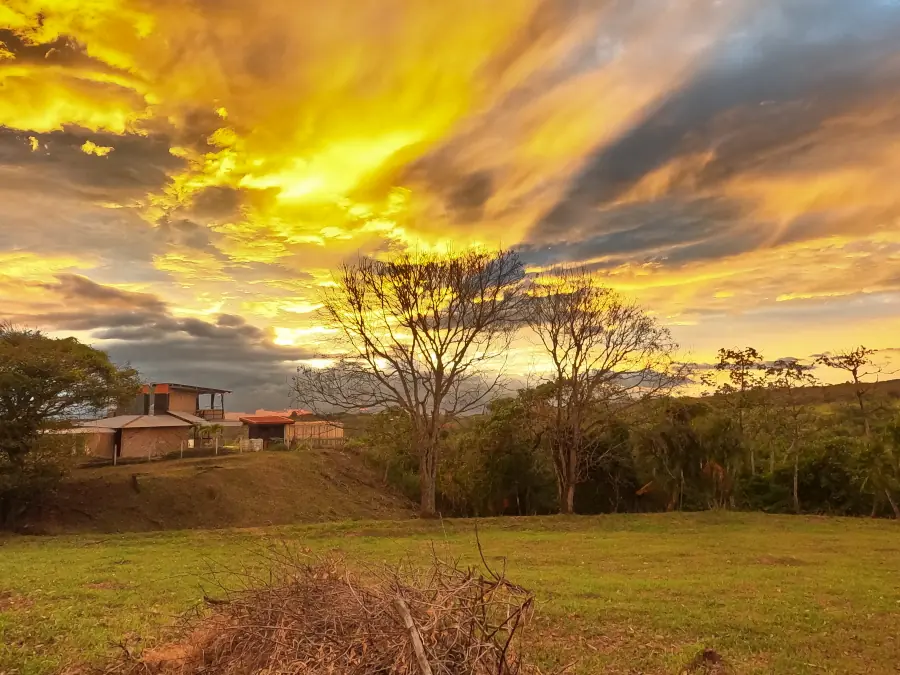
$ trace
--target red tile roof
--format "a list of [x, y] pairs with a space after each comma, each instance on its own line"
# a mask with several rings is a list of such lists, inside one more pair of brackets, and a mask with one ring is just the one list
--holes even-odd
[[239, 421], [253, 425], [293, 425], [295, 420], [285, 417], [273, 415], [269, 415], [267, 416], [249, 416], [241, 417]]

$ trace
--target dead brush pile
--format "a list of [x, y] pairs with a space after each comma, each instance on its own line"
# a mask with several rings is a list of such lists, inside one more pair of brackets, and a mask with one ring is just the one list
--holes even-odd
[[222, 599], [208, 600], [204, 611], [189, 625], [185, 642], [146, 653], [140, 658], [126, 657], [104, 672], [122, 674], [154, 673], [158, 674], [285, 675], [292, 674], [377, 675], [540, 675], [537, 668], [525, 663], [521, 647], [522, 635], [533, 613], [533, 595], [485, 566], [484, 572], [434, 558], [427, 569], [406, 566], [364, 569], [361, 575], [352, 574], [340, 560], [307, 558], [282, 552], [271, 558], [264, 578], [245, 576], [241, 590], [222, 591]]

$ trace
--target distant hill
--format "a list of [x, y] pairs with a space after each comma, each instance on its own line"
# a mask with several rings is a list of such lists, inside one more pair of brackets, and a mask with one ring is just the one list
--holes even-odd
[[[839, 384], [805, 388], [810, 398], [810, 402], [832, 403], [856, 401], [856, 387], [851, 383]], [[893, 379], [875, 383], [871, 383], [864, 385], [870, 388], [870, 396], [881, 398], [900, 399], [900, 379]]]
[[[856, 405], [857, 401], [855, 384], [847, 383], [840, 384], [805, 387], [798, 391], [803, 392], [799, 397], [801, 402], [813, 405], [847, 404]], [[893, 379], [875, 383], [868, 383], [864, 385], [867, 389], [866, 400], [876, 403], [876, 401], [887, 402], [894, 408], [900, 401], [900, 379]], [[683, 397], [687, 400], [701, 400], [706, 397], [696, 395]]]
[[40, 533], [84, 532], [123, 532], [204, 528], [245, 527], [355, 519], [401, 519], [413, 516], [412, 505], [383, 486], [379, 476], [353, 453], [336, 448], [295, 452], [265, 452], [125, 465], [76, 469], [60, 488], [57, 495], [28, 523], [27, 530]]

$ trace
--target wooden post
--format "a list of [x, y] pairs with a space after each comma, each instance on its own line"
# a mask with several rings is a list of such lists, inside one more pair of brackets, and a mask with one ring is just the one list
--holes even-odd
[[184, 444], [184, 440], [182, 440], [180, 444], [180, 459], [183, 459]]
[[219, 437], [217, 433], [215, 436], [215, 454], [217, 457], [218, 453], [218, 445]]

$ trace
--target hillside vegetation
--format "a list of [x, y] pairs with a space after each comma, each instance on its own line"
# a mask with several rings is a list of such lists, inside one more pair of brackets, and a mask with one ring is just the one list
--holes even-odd
[[[702, 648], [716, 650], [732, 675], [795, 674], [885, 675], [896, 672], [900, 630], [900, 532], [895, 522], [714, 512], [710, 513], [480, 519], [479, 535], [488, 563], [499, 568], [506, 557], [508, 578], [537, 594], [537, 619], [526, 634], [545, 673], [553, 673], [570, 663], [569, 675], [667, 675], [710, 672], [684, 668]], [[244, 563], [257, 564], [268, 547], [291, 547], [346, 556], [351, 567], [403, 559], [427, 565], [433, 550], [446, 559], [461, 556], [466, 564], [480, 564], [472, 521], [457, 520], [409, 522], [333, 523], [281, 528], [52, 537], [15, 537], [0, 540], [0, 672], [22, 675], [50, 675], [65, 667], [122, 655], [122, 645], [135, 654], [169, 641], [179, 616], [205, 596], [222, 597], [211, 578], [211, 570], [238, 570]]]
[[131, 532], [170, 529], [248, 527], [333, 520], [368, 519], [401, 519], [412, 515], [407, 502], [383, 487], [378, 476], [355, 455], [334, 449], [296, 452], [268, 452], [78, 469], [74, 470], [26, 526], [27, 531], [45, 533], [74, 532]]

